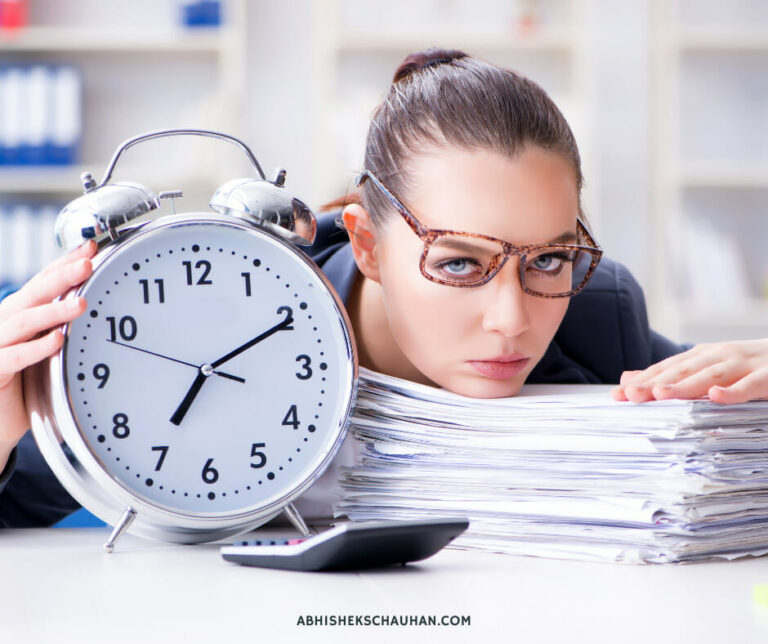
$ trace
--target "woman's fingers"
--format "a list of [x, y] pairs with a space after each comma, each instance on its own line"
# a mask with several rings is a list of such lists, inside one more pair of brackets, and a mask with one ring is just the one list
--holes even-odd
[[661, 361], [650, 366], [644, 370], [628, 371], [623, 372], [620, 379], [620, 385], [629, 384], [648, 381], [668, 369], [673, 367], [680, 362], [689, 358], [689, 352], [675, 355]]
[[90, 259], [96, 252], [96, 243], [89, 241], [51, 264], [36, 275], [19, 290], [4, 299], [0, 308], [0, 322], [23, 310], [50, 302], [89, 277], [92, 272], [92, 265]]
[[93, 240], [89, 240], [81, 245], [58, 258], [43, 268], [38, 275], [45, 275], [54, 272], [63, 266], [84, 257], [91, 258], [96, 253], [97, 245]]
[[698, 398], [707, 394], [710, 387], [717, 385], [729, 385], [737, 381], [745, 375], [744, 364], [736, 360], [717, 361], [713, 363], [705, 359], [685, 363], [661, 372], [654, 378], [647, 381], [631, 382], [619, 385], [616, 389], [621, 390], [617, 395], [635, 403], [676, 398]]
[[83, 297], [69, 298], [20, 311], [0, 324], [0, 347], [5, 347], [14, 344], [27, 341], [55, 326], [63, 324], [72, 320], [78, 316], [85, 310], [86, 303]]
[[733, 359], [726, 344], [701, 344], [688, 351], [672, 356], [641, 371], [624, 372], [614, 397], [619, 400], [624, 399], [639, 403], [657, 399], [684, 398], [695, 398], [705, 395], [711, 385], [730, 384], [745, 374], [744, 369], [738, 370], [739, 361]]
[[671, 356], [650, 366], [644, 370], [628, 371], [623, 372], [620, 378], [620, 385], [630, 384], [647, 383], [658, 378], [662, 374], [667, 374], [665, 378], [669, 378], [672, 373], [683, 371], [688, 371], [682, 378], [702, 367], [724, 358], [724, 352], [721, 345], [700, 344], [685, 352]]
[[612, 398], [617, 401], [626, 401], [628, 400], [624, 392], [624, 388], [621, 386], [617, 386], [612, 388], [610, 392]]
[[748, 372], [743, 363], [737, 360], [726, 360], [706, 366], [697, 370], [690, 375], [680, 380], [661, 381], [653, 383], [652, 388], [653, 395], [657, 399], [682, 398], [696, 398], [707, 395], [710, 388], [714, 386], [728, 386], [743, 378]]
[[707, 387], [700, 386], [701, 378], [709, 378], [709, 384], [720, 384], [726, 372], [733, 375], [733, 369], [738, 367], [740, 363], [731, 359], [724, 358], [718, 353], [711, 352], [698, 354], [676, 362], [659, 372], [652, 378], [645, 380], [629, 380], [628, 386], [637, 385], [651, 389], [655, 398], [690, 397], [697, 397], [706, 393]]
[[41, 337], [27, 342], [0, 348], [0, 389], [7, 384], [17, 372], [48, 357], [60, 348], [64, 338], [63, 334], [58, 328]]
[[708, 395], [715, 402], [740, 402], [745, 400], [768, 397], [768, 338], [745, 341], [703, 344], [687, 352], [673, 356], [642, 371], [625, 372], [611, 394], [615, 400], [629, 400], [635, 402], [676, 398], [685, 399], [697, 398]]
[[710, 398], [713, 402], [725, 404], [732, 404], [744, 402], [751, 400], [768, 397], [768, 368], [762, 368], [748, 374], [739, 380], [728, 386], [712, 386], [708, 392]]
[[636, 403], [646, 402], [654, 399], [652, 387], [647, 385], [639, 384], [637, 385], [623, 385], [621, 386], [623, 394], [626, 400]]

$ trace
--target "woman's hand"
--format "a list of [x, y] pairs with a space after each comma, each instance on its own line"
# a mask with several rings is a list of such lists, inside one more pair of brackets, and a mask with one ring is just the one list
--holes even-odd
[[610, 392], [615, 400], [638, 402], [676, 398], [688, 399], [708, 396], [713, 402], [727, 404], [737, 403], [760, 398], [768, 398], [768, 339], [705, 344], [698, 345], [686, 352], [672, 356], [641, 371], [627, 371], [622, 374], [619, 385]]
[[52, 263], [31, 279], [18, 291], [5, 298], [0, 304], [0, 473], [4, 468], [8, 457], [13, 448], [30, 426], [23, 397], [21, 373], [23, 369], [42, 360], [54, 353], [61, 347], [64, 338], [59, 326], [77, 317], [85, 310], [86, 304], [84, 298], [70, 298], [56, 302], [52, 301], [89, 277], [92, 271], [91, 257], [96, 253], [96, 243], [90, 241]]

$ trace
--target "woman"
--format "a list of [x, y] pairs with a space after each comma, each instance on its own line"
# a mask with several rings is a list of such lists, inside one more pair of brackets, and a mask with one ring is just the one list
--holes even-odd
[[[312, 253], [347, 304], [363, 367], [475, 397], [515, 396], [524, 382], [617, 382], [613, 397], [630, 401], [709, 395], [715, 402], [730, 403], [768, 395], [768, 341], [702, 345], [688, 351], [648, 330], [641, 290], [623, 267], [603, 258], [591, 235], [580, 205], [581, 171], [578, 149], [566, 121], [545, 93], [529, 80], [456, 51], [432, 50], [409, 56], [399, 68], [386, 99], [375, 112], [368, 135], [361, 185], [361, 202], [346, 205], [341, 218], [350, 238], [334, 238], [325, 219]], [[80, 315], [86, 308], [84, 300], [51, 301], [91, 275], [95, 246], [91, 241], [48, 267], [0, 304], [0, 471], [0, 519], [10, 526], [52, 522], [77, 506], [49, 473], [28, 435], [14, 451], [29, 424], [22, 396], [21, 370], [60, 349], [64, 337], [58, 327]]]

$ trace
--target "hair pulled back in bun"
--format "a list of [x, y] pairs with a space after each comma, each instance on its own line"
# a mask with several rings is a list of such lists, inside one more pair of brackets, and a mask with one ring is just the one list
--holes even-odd
[[431, 66], [450, 63], [455, 60], [468, 57], [468, 54], [460, 50], [450, 49], [431, 48], [426, 50], [409, 54], [400, 65], [396, 71], [392, 82], [396, 83], [414, 73]]
[[[366, 141], [364, 168], [374, 173], [399, 197], [407, 202], [410, 184], [410, 161], [424, 154], [425, 150], [448, 146], [495, 151], [511, 159], [527, 145], [536, 145], [561, 155], [572, 165], [579, 193], [583, 182], [580, 155], [571, 130], [561, 112], [541, 87], [529, 79], [510, 70], [476, 59], [459, 50], [431, 48], [408, 55], [398, 68], [385, 100], [374, 110]], [[360, 202], [370, 214], [374, 226], [379, 227], [393, 212], [388, 200], [369, 182], [364, 182], [360, 194], [348, 195], [344, 202]]]

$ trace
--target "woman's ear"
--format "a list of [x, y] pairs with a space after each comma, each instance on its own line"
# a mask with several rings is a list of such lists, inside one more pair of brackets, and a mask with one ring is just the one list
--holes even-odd
[[342, 215], [342, 219], [349, 236], [355, 260], [360, 271], [367, 277], [380, 283], [380, 274], [377, 253], [377, 242], [369, 213], [360, 204], [350, 204], [345, 207]]

